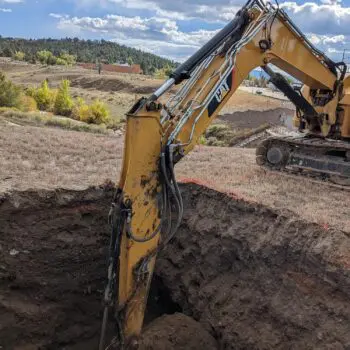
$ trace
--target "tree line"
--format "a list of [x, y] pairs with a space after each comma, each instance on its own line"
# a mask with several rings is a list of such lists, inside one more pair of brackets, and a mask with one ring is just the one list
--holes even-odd
[[120, 63], [139, 64], [145, 74], [153, 74], [158, 70], [171, 67], [172, 68], [176, 67], [177, 63], [171, 60], [163, 58], [153, 54], [105, 40], [83, 40], [76, 38], [52, 39], [27, 39], [3, 37], [0, 36], [0, 56], [9, 57], [13, 57], [20, 52], [24, 54], [23, 59], [28, 62], [35, 63], [38, 61], [37, 53], [43, 51], [51, 52], [53, 56], [59, 58], [66, 54], [76, 57], [77, 62], [92, 63], [100, 62], [109, 64]]

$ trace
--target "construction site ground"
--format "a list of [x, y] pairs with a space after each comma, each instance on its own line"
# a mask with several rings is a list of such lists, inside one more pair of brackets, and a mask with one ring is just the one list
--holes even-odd
[[[3, 194], [14, 190], [43, 189], [54, 190], [58, 188], [81, 190], [104, 183], [106, 179], [116, 181], [121, 169], [123, 153], [123, 137], [112, 135], [97, 135], [90, 133], [70, 131], [53, 128], [44, 128], [3, 124], [0, 128], [0, 190]], [[316, 184], [305, 178], [290, 178], [278, 173], [266, 171], [255, 164], [255, 149], [199, 146], [177, 166], [177, 176], [180, 181], [195, 181], [251, 202], [259, 203], [278, 210], [288, 211], [294, 215], [305, 220], [331, 226], [350, 233], [350, 199], [349, 192], [332, 188], [324, 184]]]
[[[348, 192], [299, 177], [295, 178], [264, 170], [255, 164], [255, 149], [199, 146], [175, 168], [185, 203], [185, 217], [177, 236], [158, 257], [144, 331], [139, 343], [139, 349], [345, 349], [350, 349], [350, 198]], [[122, 163], [123, 137], [120, 133], [101, 135], [45, 127], [23, 126], [9, 123], [0, 118], [0, 348], [8, 350], [63, 349], [71, 350], [96, 349], [102, 313], [102, 296], [106, 273], [106, 255], [110, 230], [106, 219], [113, 193], [110, 181], [117, 182]], [[264, 110], [291, 109], [284, 102], [240, 91], [223, 112], [227, 119], [232, 113], [250, 111], [233, 117], [235, 123], [254, 119], [254, 109], [260, 115]], [[99, 90], [93, 79], [130, 79], [130, 86], [140, 84], [136, 78], [97, 76], [79, 71], [80, 80], [91, 79], [91, 86], [78, 87], [77, 93], [104, 97], [112, 91]], [[33, 70], [54, 68], [34, 67], [15, 69], [7, 62], [7, 73], [23, 84], [32, 84], [34, 78], [40, 80]], [[144, 92], [160, 82], [155, 81], [148, 85], [147, 77], [139, 77], [146, 80]], [[28, 69], [33, 75], [27, 82]], [[128, 99], [133, 98], [127, 87]], [[62, 78], [60, 69], [56, 81]], [[113, 334], [112, 324], [108, 333]]]

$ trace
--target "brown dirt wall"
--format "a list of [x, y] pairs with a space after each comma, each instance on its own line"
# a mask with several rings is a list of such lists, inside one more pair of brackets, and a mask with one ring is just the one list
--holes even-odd
[[[185, 349], [186, 344], [191, 344], [190, 349], [349, 349], [350, 343], [350, 236], [340, 230], [328, 230], [265, 207], [249, 203], [197, 185], [188, 184], [181, 187], [185, 203], [185, 217], [176, 239], [160, 255], [157, 263], [156, 276], [168, 292], [171, 299], [186, 316], [180, 314], [155, 320], [145, 328], [144, 349]], [[107, 188], [96, 188], [83, 191], [39, 191], [13, 192], [2, 197], [0, 201], [0, 345], [4, 350], [59, 349], [75, 350], [96, 349], [101, 319], [101, 300], [104, 282], [106, 249], [110, 233], [106, 218], [113, 191]], [[202, 339], [206, 339], [207, 348], [203, 346]]]

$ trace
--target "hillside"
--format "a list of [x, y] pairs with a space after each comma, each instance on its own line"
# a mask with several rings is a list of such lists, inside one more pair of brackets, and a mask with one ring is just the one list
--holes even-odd
[[149, 53], [112, 42], [103, 40], [81, 40], [77, 38], [53, 39], [36, 39], [8, 38], [0, 37], [0, 56], [11, 57], [18, 51], [24, 52], [26, 61], [34, 63], [36, 58], [36, 52], [44, 50], [51, 51], [55, 56], [59, 56], [63, 51], [76, 56], [78, 62], [94, 63], [99, 59], [103, 62], [112, 64], [117, 62], [126, 63], [126, 62], [140, 64], [145, 74], [152, 74], [155, 70], [170, 66], [173, 67], [177, 64], [170, 60]]

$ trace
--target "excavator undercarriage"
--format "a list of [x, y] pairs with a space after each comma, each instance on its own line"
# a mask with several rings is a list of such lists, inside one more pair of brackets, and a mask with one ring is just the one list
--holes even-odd
[[[348, 106], [335, 105], [333, 111], [324, 107], [338, 99], [332, 90], [314, 90], [306, 88], [302, 90], [294, 90], [282, 75], [273, 71], [268, 67], [263, 67], [264, 71], [270, 76], [270, 81], [293, 102], [296, 108], [294, 119], [294, 125], [300, 130], [300, 135], [296, 136], [272, 137], [265, 140], [256, 148], [256, 164], [270, 169], [308, 176], [318, 180], [325, 180], [337, 185], [350, 188], [350, 151], [350, 143], [342, 135], [344, 127], [344, 109]], [[341, 62], [341, 79], [335, 84], [343, 84], [346, 68]], [[333, 113], [333, 119], [328, 115]], [[343, 102], [347, 100], [343, 97]], [[340, 90], [343, 91], [343, 85]], [[344, 81], [348, 84], [348, 80]]]
[[287, 171], [291, 173], [305, 175], [318, 180], [325, 180], [340, 186], [350, 186], [350, 143], [343, 141], [326, 139], [306, 136], [307, 137], [272, 137], [267, 139], [260, 143], [256, 150], [256, 158], [257, 164], [273, 170], [283, 171]]

